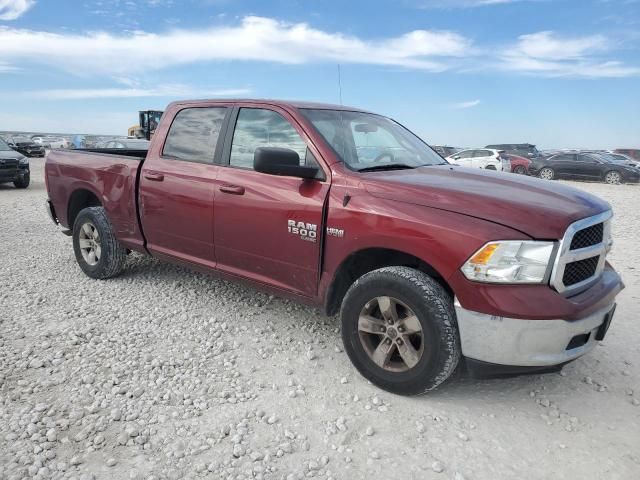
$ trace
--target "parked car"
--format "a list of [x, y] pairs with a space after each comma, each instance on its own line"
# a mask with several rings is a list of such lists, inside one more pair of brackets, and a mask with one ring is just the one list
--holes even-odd
[[56, 148], [68, 148], [69, 142], [65, 139], [61, 137], [49, 136], [32, 136], [31, 138], [35, 143], [44, 147], [45, 148], [55, 149]]
[[489, 149], [470, 149], [458, 152], [451, 156], [447, 157], [447, 160], [458, 165], [467, 167], [510, 172], [511, 170], [511, 165], [507, 157], [501, 155], [501, 151]]
[[640, 161], [640, 149], [617, 149], [613, 152], [616, 153], [623, 154], [633, 158]]
[[90, 278], [105, 279], [122, 273], [127, 253], [134, 251], [245, 282], [320, 307], [330, 316], [340, 312], [342, 339], [349, 358], [367, 379], [384, 389], [404, 395], [425, 393], [445, 381], [462, 361], [474, 372], [517, 373], [555, 369], [589, 351], [605, 336], [615, 309], [615, 297], [624, 288], [619, 276], [605, 260], [611, 241], [611, 206], [606, 202], [583, 191], [517, 175], [500, 175], [481, 169], [453, 168], [418, 137], [387, 117], [343, 106], [259, 100], [208, 100], [170, 103], [147, 151], [100, 152], [54, 150], [47, 156], [45, 175], [51, 219], [71, 235], [78, 267]]
[[443, 157], [446, 158], [453, 155], [459, 151], [461, 150], [459, 149], [454, 147], [448, 146], [440, 146], [432, 145], [431, 148], [433, 149], [439, 154]]
[[500, 155], [510, 161], [511, 171], [513, 173], [524, 175], [528, 175], [530, 166], [532, 162], [530, 159], [517, 155], [510, 154], [506, 153], [503, 153]]
[[11, 148], [20, 153], [28, 157], [45, 157], [45, 148], [26, 137], [15, 136], [6, 138], [6, 142]]
[[30, 181], [30, 171], [29, 162], [27, 158], [12, 148], [0, 137], [0, 183], [13, 183], [16, 188], [28, 188]]
[[516, 155], [523, 157], [532, 159], [541, 157], [543, 155], [537, 149], [535, 145], [526, 143], [520, 144], [504, 144], [488, 145], [484, 148], [486, 148], [504, 151], [506, 153]]
[[150, 142], [144, 139], [130, 139], [122, 139], [112, 140], [104, 143], [104, 148], [128, 149], [133, 150], [148, 150]]
[[549, 180], [561, 178], [569, 178], [596, 181], [603, 181], [610, 184], [633, 183], [640, 181], [640, 168], [630, 165], [626, 162], [616, 160], [601, 154], [591, 153], [563, 153], [544, 159], [535, 160], [530, 169], [530, 174]]

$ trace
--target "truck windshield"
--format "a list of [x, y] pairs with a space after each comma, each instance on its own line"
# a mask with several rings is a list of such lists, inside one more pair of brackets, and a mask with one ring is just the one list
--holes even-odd
[[318, 109], [300, 109], [304, 116], [308, 119], [346, 165], [355, 171], [368, 170], [373, 171], [386, 165], [396, 167], [401, 166], [411, 168], [423, 166], [447, 164], [444, 160], [424, 142], [415, 135], [394, 121], [380, 115], [358, 112]]

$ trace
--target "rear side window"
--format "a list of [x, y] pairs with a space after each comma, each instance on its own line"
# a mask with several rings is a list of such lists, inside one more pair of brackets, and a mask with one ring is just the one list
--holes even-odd
[[548, 159], [551, 161], [572, 161], [575, 159], [575, 155], [571, 154], [560, 154], [562, 155], [557, 155]]
[[203, 163], [213, 163], [216, 147], [227, 109], [223, 107], [209, 107], [205, 108], [189, 108], [181, 110], [174, 119], [167, 136], [162, 155], [173, 159]]
[[489, 157], [493, 155], [491, 151], [487, 150], [475, 150], [473, 156], [476, 157]]

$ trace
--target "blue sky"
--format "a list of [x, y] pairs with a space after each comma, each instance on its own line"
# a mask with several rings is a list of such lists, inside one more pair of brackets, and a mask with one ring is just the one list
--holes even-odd
[[392, 116], [432, 143], [471, 147], [500, 142], [533, 142], [542, 148], [585, 147], [595, 148], [640, 147], [640, 0], [407, 0], [385, 1], [284, 0], [266, 1], [200, 0], [74, 1], [0, 0], [0, 130], [31, 130], [119, 134], [136, 122], [139, 109], [162, 109], [171, 100], [222, 96], [299, 99], [338, 103], [338, 63], [341, 68], [342, 102]]

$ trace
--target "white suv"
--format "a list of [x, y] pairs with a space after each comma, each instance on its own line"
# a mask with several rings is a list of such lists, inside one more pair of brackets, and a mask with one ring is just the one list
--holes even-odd
[[482, 148], [484, 149], [469, 149], [458, 152], [446, 158], [450, 162], [461, 166], [509, 172], [511, 171], [511, 165], [509, 160], [501, 155], [502, 151], [498, 150]]

